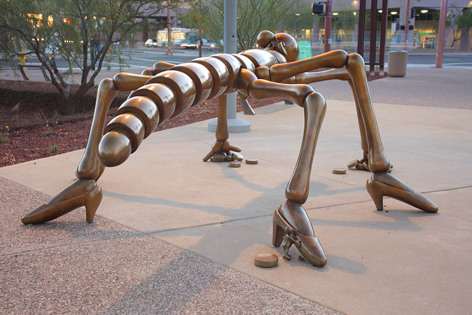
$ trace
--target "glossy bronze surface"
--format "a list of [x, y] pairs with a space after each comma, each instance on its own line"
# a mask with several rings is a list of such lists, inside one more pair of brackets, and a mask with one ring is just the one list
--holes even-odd
[[134, 115], [130, 113], [124, 113], [126, 114], [121, 114], [115, 117], [109, 122], [104, 131], [105, 134], [111, 131], [117, 131], [126, 135], [126, 137], [131, 141], [132, 152], [136, 151], [139, 146], [144, 138], [144, 126], [140, 119]]
[[196, 63], [186, 63], [173, 67], [173, 70], [182, 72], [189, 76], [192, 80], [195, 85], [195, 99], [192, 106], [200, 103], [208, 99], [212, 90], [214, 85], [213, 78], [209, 70], [204, 66], [200, 64]]
[[[383, 210], [383, 197], [388, 196], [402, 201], [427, 212], [438, 212], [438, 207], [428, 199], [415, 191], [389, 173], [392, 167], [384, 151], [379, 132], [367, 83], [364, 61], [360, 55], [347, 53], [341, 50], [333, 51], [303, 60], [298, 61], [298, 47], [294, 38], [287, 34], [275, 34], [264, 30], [258, 37], [257, 41], [259, 49], [246, 51], [239, 54], [218, 54], [213, 57], [201, 58], [176, 66], [172, 64], [159, 62], [139, 75], [121, 73], [110, 79], [103, 80], [99, 85], [93, 121], [86, 150], [76, 172], [77, 180], [58, 194], [47, 203], [33, 210], [21, 219], [24, 224], [38, 224], [52, 220], [80, 206], [86, 206], [86, 221], [91, 223], [103, 195], [96, 183], [105, 167], [121, 165], [138, 148], [140, 143], [160, 124], [190, 107], [214, 97], [218, 97], [218, 119], [215, 144], [203, 160], [224, 162], [239, 161], [243, 159], [239, 148], [228, 144], [229, 136], [226, 113], [226, 94], [236, 90], [244, 100], [250, 97], [258, 99], [271, 98], [282, 98], [290, 100], [302, 108], [304, 113], [304, 131], [298, 159], [285, 191], [286, 200], [275, 210], [273, 217], [273, 246], [283, 246], [285, 258], [290, 259], [289, 251], [293, 244], [308, 262], [316, 266], [324, 266], [328, 261], [303, 205], [308, 198], [311, 170], [318, 137], [326, 109], [325, 99], [308, 84], [321, 81], [337, 79], [346, 81], [350, 84], [355, 102], [361, 140], [362, 158], [349, 163], [349, 167], [368, 170], [373, 173], [366, 186], [378, 210]], [[118, 91], [131, 91], [130, 97], [119, 109], [116, 117], [105, 127], [106, 116], [111, 103]]]
[[234, 83], [237, 78], [239, 73], [242, 66], [240, 62], [233, 56], [229, 54], [218, 54], [213, 56], [215, 58], [223, 62], [228, 71], [228, 86], [225, 92], [226, 93], [231, 93], [235, 91], [236, 91], [236, 86], [235, 88]]
[[266, 268], [272, 268], [277, 266], [278, 264], [278, 259], [277, 255], [271, 254], [259, 254], [254, 257], [254, 264], [259, 267]]
[[104, 166], [109, 167], [117, 166], [121, 164], [126, 161], [132, 152], [132, 144], [130, 138], [124, 133], [120, 129], [115, 131], [111, 131], [105, 134], [100, 142], [98, 150], [98, 156], [101, 162]]
[[22, 217], [22, 222], [25, 224], [37, 224], [44, 223], [59, 217], [73, 210], [82, 206], [85, 206], [86, 210], [86, 222], [93, 222], [93, 218], [102, 198], [102, 189], [96, 184], [95, 180], [77, 179], [53, 198], [46, 204], [41, 205]]
[[255, 67], [255, 66], [250, 60], [250, 59], [240, 54], [232, 54], [240, 63], [242, 68], [246, 69], [250, 71], [254, 71]]
[[251, 60], [254, 64], [256, 68], [262, 66], [264, 66], [269, 67], [278, 63], [277, 59], [274, 55], [267, 51], [256, 49], [253, 49], [242, 52], [241, 55], [245, 56]]
[[168, 120], [174, 114], [176, 107], [177, 99], [175, 94], [172, 89], [163, 84], [155, 83], [151, 84], [147, 84], [131, 93], [130, 97], [142, 96], [150, 99], [154, 102], [158, 109], [159, 113], [159, 124], [160, 124]]
[[171, 117], [173, 117], [192, 106], [196, 96], [196, 87], [194, 82], [191, 77], [180, 71], [171, 70], [167, 70], [159, 73], [147, 81], [147, 84], [152, 84], [159, 83], [172, 89], [174, 94], [176, 97], [176, 107], [174, 112]]
[[148, 98], [144, 97], [131, 97], [119, 107], [116, 115], [120, 115], [122, 114], [129, 113], [139, 118], [144, 125], [145, 132], [144, 133], [144, 139], [155, 130], [159, 122], [159, 113], [158, 109], [152, 100]]
[[192, 61], [193, 62], [198, 63], [206, 67], [210, 72], [213, 78], [213, 87], [212, 91], [208, 97], [211, 98], [219, 96], [223, 94], [229, 86], [228, 87], [229, 77], [230, 71], [221, 60], [216, 58], [208, 57], [206, 58], [198, 58]]

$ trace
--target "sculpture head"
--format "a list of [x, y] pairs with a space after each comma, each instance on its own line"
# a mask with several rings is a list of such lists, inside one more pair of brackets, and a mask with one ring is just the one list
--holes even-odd
[[257, 38], [257, 44], [260, 49], [274, 50], [282, 54], [286, 58], [287, 62], [290, 62], [298, 60], [299, 54], [299, 50], [298, 45], [295, 39], [291, 35], [284, 33], [279, 33], [274, 35], [271, 31], [262, 31]]

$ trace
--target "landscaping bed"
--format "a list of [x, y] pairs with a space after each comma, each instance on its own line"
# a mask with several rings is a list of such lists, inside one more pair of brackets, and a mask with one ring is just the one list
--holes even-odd
[[[85, 148], [93, 116], [96, 88], [91, 89], [83, 99], [81, 106], [81, 112], [73, 115], [60, 115], [60, 99], [58, 93], [54, 86], [49, 83], [24, 81], [0, 80], [0, 167], [11, 165]], [[167, 129], [217, 117], [217, 99], [212, 99], [206, 103], [197, 105], [159, 126], [157, 131]], [[124, 102], [129, 93], [119, 93], [110, 109], [107, 121], [111, 120], [120, 104]], [[281, 101], [279, 98], [258, 101], [248, 100], [254, 108]], [[243, 110], [238, 103], [238, 111]]]

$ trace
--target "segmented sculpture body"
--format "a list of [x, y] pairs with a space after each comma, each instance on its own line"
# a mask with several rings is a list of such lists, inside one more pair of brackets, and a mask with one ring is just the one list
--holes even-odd
[[[136, 150], [144, 138], [148, 136], [161, 124], [170, 118], [174, 117], [191, 107], [212, 98], [239, 90], [243, 96], [249, 93], [240, 86], [239, 74], [242, 68], [253, 72], [260, 67], [269, 67], [273, 65], [286, 62], [285, 57], [278, 52], [254, 49], [237, 54], [218, 54], [208, 57], [195, 59], [190, 62], [168, 68], [168, 63], [156, 63], [153, 68], [147, 70], [142, 74], [153, 75], [142, 87], [132, 92], [127, 100], [120, 107], [117, 112], [117, 116], [106, 126], [104, 135], [99, 148], [99, 156], [103, 165], [108, 166], [114, 166], [123, 163], [129, 155]], [[251, 81], [257, 77], [250, 77]]]

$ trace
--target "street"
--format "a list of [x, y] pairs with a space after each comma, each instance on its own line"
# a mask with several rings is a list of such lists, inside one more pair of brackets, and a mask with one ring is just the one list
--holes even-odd
[[[145, 68], [151, 67], [156, 62], [160, 61], [164, 61], [169, 63], [178, 64], [187, 62], [193, 59], [198, 58], [199, 50], [191, 49], [180, 49], [172, 50], [173, 55], [169, 55], [167, 49], [144, 48], [142, 49], [130, 49], [130, 59], [126, 61], [130, 67]], [[212, 50], [202, 49], [202, 57], [211, 56], [220, 52], [216, 49]], [[111, 67], [115, 67], [119, 66], [117, 63], [111, 63]]]
[[[472, 69], [472, 53], [445, 53], [443, 56], [443, 67], [450, 67], [465, 68]], [[434, 66], [436, 57], [434, 53], [413, 53], [408, 55], [408, 65], [423, 66]]]
[[[177, 64], [187, 62], [198, 57], [198, 50], [184, 49], [173, 50], [173, 55], [167, 54], [167, 49], [144, 48], [133, 49], [125, 50], [126, 55], [131, 56], [125, 59], [128, 66], [134, 68], [140, 68], [144, 69], [152, 66], [155, 62], [162, 61]], [[452, 67], [457, 68], [472, 69], [472, 53], [466, 53], [446, 52], [443, 57], [443, 67]], [[408, 56], [408, 66], [431, 67], [435, 67], [435, 53], [433, 52], [410, 52]], [[218, 49], [210, 50], [205, 49], [201, 51], [203, 57], [219, 53]], [[63, 60], [57, 57], [56, 61], [59, 68], [67, 68], [67, 63]], [[104, 67], [119, 68], [119, 63], [112, 62], [110, 63], [104, 62]], [[28, 60], [29, 63], [38, 63], [37, 57], [30, 56]], [[369, 56], [364, 56], [367, 61]], [[385, 61], [388, 62], [388, 54]]]
[[[175, 50], [173, 55], [167, 55], [167, 49], [151, 49], [134, 49], [130, 50], [130, 54], [131, 58], [126, 62], [132, 67], [144, 68], [151, 67], [156, 61], [163, 61], [177, 64], [187, 62], [198, 57], [198, 50]], [[448, 67], [467, 68], [472, 69], [472, 53], [445, 53], [443, 57], [443, 66]], [[434, 52], [423, 53], [421, 52], [410, 52], [408, 58], [408, 66], [435, 66], [435, 56]], [[218, 50], [209, 51], [204, 49], [201, 54], [204, 56], [209, 56], [213, 54], [219, 53]], [[118, 64], [111, 63], [111, 67], [117, 67]], [[386, 63], [388, 60], [388, 56], [386, 56]]]

